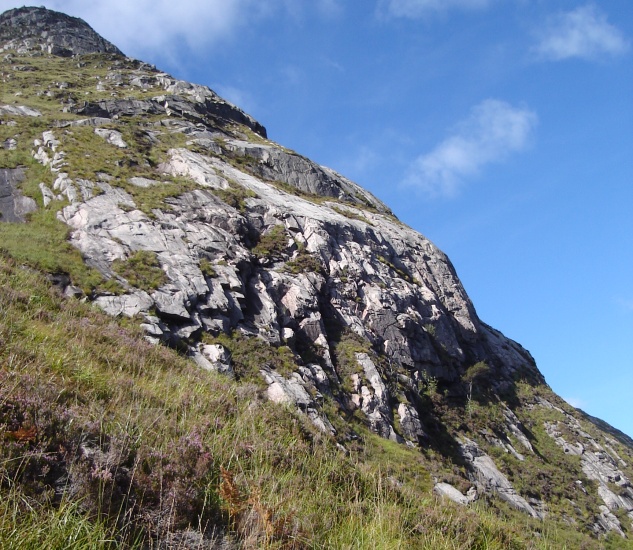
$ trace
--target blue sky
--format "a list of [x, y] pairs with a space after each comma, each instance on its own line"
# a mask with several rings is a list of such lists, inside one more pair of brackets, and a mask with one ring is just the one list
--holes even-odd
[[[248, 112], [267, 127], [270, 138], [350, 177], [377, 195], [405, 222], [424, 234], [449, 255], [481, 318], [530, 350], [551, 387], [568, 401], [633, 436], [633, 168], [633, 6], [630, 0], [591, 2], [568, 0], [273, 0], [135, 0], [38, 0], [38, 4], [81, 17], [127, 54], [150, 62], [178, 77], [207, 85]], [[0, 0], [2, 10], [23, 4]]]

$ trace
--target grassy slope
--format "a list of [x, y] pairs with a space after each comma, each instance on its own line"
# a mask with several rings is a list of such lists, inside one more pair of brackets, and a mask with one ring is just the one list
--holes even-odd
[[[169, 532], [191, 529], [204, 534], [217, 525], [248, 547], [371, 548], [600, 548], [601, 544], [565, 524], [535, 522], [490, 499], [469, 510], [434, 500], [431, 473], [457, 483], [463, 472], [443, 455], [439, 440], [423, 453], [375, 437], [356, 422], [354, 430], [362, 436], [343, 452], [334, 440], [318, 432], [303, 416], [264, 400], [258, 383], [238, 382], [198, 370], [173, 351], [147, 344], [131, 322], [126, 327], [84, 304], [62, 299], [39, 272], [67, 271], [86, 291], [103, 283], [99, 274], [85, 268], [79, 253], [66, 242], [67, 228], [55, 219], [55, 212], [40, 210], [28, 224], [0, 224], [0, 366], [0, 547], [5, 548], [92, 548], [135, 545], [169, 539]], [[28, 166], [24, 192], [36, 196], [39, 180], [51, 185], [51, 174], [29, 159], [31, 144], [54, 120], [74, 117], [61, 111], [59, 102], [72, 94], [78, 99], [87, 92], [94, 101], [96, 76], [105, 79], [112, 60], [90, 55], [76, 71], [76, 61], [45, 57], [13, 60], [36, 69], [16, 72], [3, 60], [0, 104], [16, 102], [42, 109], [43, 118], [19, 118], [17, 126], [0, 125], [0, 140], [17, 136], [18, 151], [0, 151], [0, 166]], [[89, 127], [56, 132], [70, 163], [71, 177], [93, 177], [97, 171], [108, 171], [122, 186], [129, 175], [153, 176], [153, 167], [175, 138], [165, 134], [159, 147], [149, 151], [130, 122], [117, 126], [131, 147], [123, 152], [102, 147]], [[562, 512], [567, 512], [569, 474], [556, 467], [568, 459], [541, 430], [542, 420], [526, 409], [524, 418], [534, 418], [534, 444], [542, 457], [518, 465], [505, 455], [496, 457], [516, 484], [523, 478], [526, 493], [541, 497], [550, 489]], [[431, 413], [452, 430], [472, 435], [499, 422], [499, 413], [489, 399], [470, 410], [449, 404], [432, 384], [425, 398]], [[173, 181], [149, 192], [136, 189], [135, 201], [149, 211], [166, 197], [189, 188], [186, 182]], [[73, 86], [63, 90], [55, 83], [67, 79]], [[155, 94], [136, 90], [138, 98]], [[535, 389], [525, 386], [526, 398]]]
[[368, 434], [347, 454], [338, 449], [334, 440], [317, 432], [303, 416], [263, 400], [257, 385], [239, 383], [200, 370], [168, 348], [149, 345], [135, 327], [125, 327], [80, 301], [62, 299], [41, 275], [3, 256], [0, 260], [0, 437], [3, 442], [0, 453], [0, 539], [5, 547], [24, 547], [20, 541], [31, 540], [27, 546], [67, 547], [68, 537], [77, 538], [77, 548], [108, 547], [108, 539], [120, 542], [166, 538], [168, 531], [191, 528], [204, 532], [216, 524], [225, 527], [241, 539], [268, 547], [443, 548], [531, 548], [523, 533], [540, 527], [517, 515], [503, 521], [484, 509], [471, 511], [436, 502], [430, 494], [429, 475], [419, 453]]

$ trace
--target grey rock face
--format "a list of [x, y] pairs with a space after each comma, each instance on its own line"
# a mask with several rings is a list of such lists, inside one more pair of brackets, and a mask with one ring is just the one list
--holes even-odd
[[383, 437], [397, 441], [403, 441], [393, 430], [393, 417], [390, 407], [388, 390], [374, 363], [366, 353], [356, 353], [356, 360], [361, 367], [364, 375], [362, 381], [360, 375], [352, 375], [355, 393], [350, 396], [352, 400], [366, 415], [370, 425], [374, 431]]
[[274, 402], [297, 406], [298, 410], [307, 415], [314, 424], [325, 433], [335, 434], [335, 430], [327, 418], [319, 412], [319, 405], [306, 389], [314, 375], [309, 369], [305, 370], [301, 373], [293, 373], [292, 377], [286, 378], [282, 376], [268, 367], [264, 367], [261, 372], [268, 385], [267, 394], [269, 399]]
[[[604, 503], [601, 507], [601, 517], [595, 527], [598, 531], [615, 531], [623, 535], [621, 523], [613, 513], [618, 510], [622, 510], [633, 520], [633, 485], [631, 481], [623, 472], [621, 468], [627, 466], [614, 449], [616, 442], [607, 436], [602, 443], [582, 429], [579, 421], [569, 414], [545, 400], [542, 400], [541, 406], [555, 409], [566, 418], [563, 422], [545, 422], [545, 430], [563, 450], [567, 454], [579, 456], [583, 473], [598, 485], [598, 494]], [[563, 428], [568, 435], [563, 436]], [[616, 487], [618, 492], [613, 492]]]
[[24, 7], [7, 11], [0, 15], [0, 46], [5, 49], [28, 50], [36, 48], [42, 49], [54, 55], [66, 57], [74, 55], [102, 52], [123, 55], [119, 49], [96, 33], [89, 25], [82, 20], [41, 7]]
[[428, 436], [425, 432], [418, 412], [415, 408], [408, 404], [400, 403], [397, 410], [403, 435], [409, 442], [420, 443], [425, 440], [428, 440]]
[[472, 471], [473, 481], [479, 484], [484, 492], [493, 492], [498, 494], [501, 499], [505, 501], [513, 507], [526, 513], [536, 518], [541, 518], [541, 514], [536, 510], [522, 497], [518, 494], [509, 481], [497, 468], [492, 459], [482, 451], [474, 441], [464, 438], [460, 445], [462, 454]]
[[434, 484], [434, 491], [438, 496], [447, 498], [458, 504], [465, 506], [474, 501], [476, 496], [476, 491], [469, 491], [468, 495], [464, 495], [457, 489], [448, 483], [442, 482]]
[[36, 109], [27, 106], [9, 105], [0, 105], [0, 115], [19, 116], [41, 117], [41, 112]]
[[[278, 159], [266, 166], [266, 179], [256, 170], [243, 170], [217, 155], [214, 144], [209, 154], [174, 148], [161, 168], [166, 173], [196, 181], [200, 188], [169, 200], [169, 208], [154, 211], [152, 217], [138, 209], [131, 195], [105, 181], [72, 180], [63, 172], [58, 172], [52, 188], [42, 187], [44, 201], [65, 198], [71, 203], [60, 212], [60, 218], [73, 228], [72, 239], [89, 264], [112, 277], [112, 262], [140, 249], [155, 252], [168, 281], [151, 294], [132, 287], [127, 295], [97, 297], [97, 303], [113, 314], [152, 316], [155, 309], [163, 325], [160, 332], [150, 320], [151, 337], [173, 343], [203, 332], [243, 330], [278, 345], [289, 337], [292, 344], [308, 341], [330, 370], [328, 377], [337, 380], [334, 342], [325, 325], [334, 321], [388, 357], [393, 369], [401, 370], [409, 388], [428, 375], [449, 381], [455, 380], [466, 363], [465, 346], [497, 359], [501, 380], [521, 368], [539, 375], [528, 353], [480, 322], [448, 259], [422, 236], [397, 221], [375, 199], [369, 211], [354, 202], [344, 202], [347, 195], [361, 196], [356, 185], [339, 179], [333, 172], [326, 176], [326, 200], [312, 201], [313, 194], [292, 194], [273, 183], [287, 177], [289, 155], [273, 144], [251, 149]], [[401, 388], [388, 384], [387, 372], [366, 353], [356, 355], [360, 373], [350, 376], [349, 406], [361, 409], [377, 434], [402, 442], [394, 427], [393, 399], [402, 401], [396, 410], [404, 437], [415, 445], [427, 436], [418, 412]], [[263, 258], [255, 254], [253, 235], [269, 233], [274, 226], [281, 230], [283, 246], [275, 257]], [[54, 158], [65, 158], [54, 133], [48, 130], [37, 143], [36, 158], [58, 171]], [[245, 195], [245, 212], [225, 203], [217, 193], [240, 187]], [[512, 431], [528, 449], [529, 443], [516, 425], [518, 419], [508, 416]], [[215, 277], [204, 276], [200, 266], [201, 258], [211, 263]], [[310, 272], [293, 272], [292, 265], [309, 259]], [[310, 189], [310, 177], [294, 181], [299, 190]], [[144, 187], [160, 182], [138, 178], [131, 183]], [[318, 177], [326, 172], [306, 162]]]
[[0, 171], [0, 222], [15, 222], [24, 221], [26, 215], [30, 212], [36, 210], [37, 206], [34, 200], [21, 194], [18, 187], [19, 183], [24, 179], [24, 170], [20, 168], [11, 169], [3, 167]]
[[[85, 102], [81, 105], [72, 108], [74, 113], [91, 118], [86, 120], [97, 120], [146, 115], [161, 115], [183, 117], [189, 121], [183, 128], [188, 128], [190, 132], [200, 133], [200, 129], [195, 127], [193, 123], [206, 124], [216, 123], [223, 120], [245, 125], [262, 137], [266, 137], [266, 129], [259, 123], [240, 109], [221, 98], [207, 87], [197, 86], [193, 89], [183, 87], [181, 96], [172, 96], [158, 95], [150, 100], [128, 99], [104, 100], [96, 102]], [[171, 89], [174, 81], [168, 76], [154, 79], [153, 86]]]
[[296, 188], [303, 193], [334, 198], [350, 202], [362, 206], [370, 206], [381, 212], [391, 214], [391, 212], [385, 205], [364, 189], [329, 168], [323, 167], [293, 152], [289, 152], [277, 146], [257, 144], [238, 140], [225, 140], [225, 147], [231, 152], [237, 154], [240, 158], [252, 159], [256, 161], [252, 166], [255, 173], [264, 180], [280, 181]]
[[117, 147], [122, 148], [126, 148], [128, 147], [127, 143], [123, 139], [121, 133], [115, 130], [104, 129], [100, 128], [95, 128], [95, 134], [101, 137], [108, 143]]

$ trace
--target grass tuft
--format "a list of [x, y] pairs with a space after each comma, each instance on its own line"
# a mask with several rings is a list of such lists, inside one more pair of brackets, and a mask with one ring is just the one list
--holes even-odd
[[113, 270], [122, 277], [126, 279], [131, 285], [143, 290], [150, 291], [157, 289], [167, 281], [167, 276], [161, 268], [155, 253], [150, 251], [141, 250], [133, 253], [125, 260], [115, 260], [112, 264]]

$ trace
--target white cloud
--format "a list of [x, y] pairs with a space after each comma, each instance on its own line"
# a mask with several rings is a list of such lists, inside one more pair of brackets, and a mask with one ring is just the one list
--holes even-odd
[[604, 54], [617, 55], [628, 51], [629, 45], [623, 34], [614, 26], [607, 22], [607, 16], [591, 5], [586, 5], [569, 12], [559, 14], [550, 18], [542, 31], [538, 33], [539, 43], [532, 49], [541, 59], [560, 60], [575, 57], [592, 59]]
[[192, 52], [210, 45], [216, 45], [237, 36], [238, 31], [263, 18], [284, 14], [291, 17], [301, 17], [312, 12], [318, 16], [330, 18], [339, 15], [342, 9], [340, 0], [319, 0], [315, 3], [311, 0], [243, 0], [180, 0], [176, 3], [171, 0], [82, 0], [39, 0], [45, 7], [82, 18], [98, 32], [128, 55], [140, 58], [148, 54], [159, 54], [164, 58], [180, 59], [184, 45]]
[[386, 0], [387, 11], [391, 16], [414, 18], [421, 17], [430, 12], [438, 12], [447, 10], [451, 8], [474, 9], [479, 9], [487, 7], [492, 0]]
[[537, 117], [535, 113], [525, 108], [518, 108], [500, 100], [488, 99], [475, 106], [467, 119], [458, 124], [454, 133], [438, 145], [429, 153], [419, 156], [410, 167], [404, 183], [417, 188], [431, 197], [443, 196], [451, 197], [457, 194], [465, 179], [477, 175], [485, 165], [503, 160], [510, 153], [520, 151], [527, 147], [537, 122]]
[[265, 13], [264, 3], [254, 0], [206, 0], [203, 4], [197, 0], [180, 0], [176, 4], [171, 0], [110, 0], [106, 2], [91, 0], [43, 0], [46, 7], [80, 17], [128, 55], [139, 57], [146, 53], [159, 51], [166, 57], [176, 57], [170, 50], [185, 45], [193, 49], [202, 45], [206, 45], [225, 39], [250, 19]]

